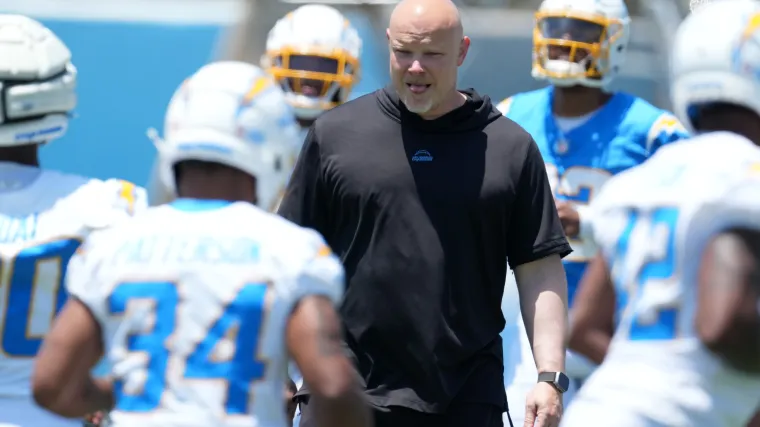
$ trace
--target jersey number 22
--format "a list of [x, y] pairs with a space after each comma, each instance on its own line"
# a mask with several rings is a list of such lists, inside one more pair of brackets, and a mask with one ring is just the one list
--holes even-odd
[[616, 246], [612, 275], [617, 292], [619, 310], [622, 310], [620, 328], [626, 328], [628, 340], [667, 340], [675, 338], [677, 333], [678, 303], [679, 299], [676, 272], [676, 226], [679, 215], [678, 208], [662, 207], [649, 211], [630, 210], [628, 216], [628, 220]]

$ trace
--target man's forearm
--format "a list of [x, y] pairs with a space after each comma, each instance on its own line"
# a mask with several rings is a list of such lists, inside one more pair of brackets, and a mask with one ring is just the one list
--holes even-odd
[[565, 273], [559, 256], [555, 255], [519, 266], [515, 270], [516, 279], [518, 286], [521, 310], [523, 319], [531, 346], [538, 371], [564, 371], [565, 364], [566, 341], [568, 332], [567, 289]]
[[526, 330], [530, 336], [532, 332], [532, 348], [536, 365], [539, 372], [548, 371], [564, 371], [565, 363], [567, 327], [567, 315], [565, 299], [553, 291], [548, 290], [540, 293], [535, 301], [533, 313], [523, 311], [523, 319], [526, 325]]

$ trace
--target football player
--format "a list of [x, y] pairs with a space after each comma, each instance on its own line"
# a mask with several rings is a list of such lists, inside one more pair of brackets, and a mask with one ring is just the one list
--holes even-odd
[[[672, 57], [672, 102], [680, 119], [700, 135], [687, 142], [665, 147], [643, 165], [612, 178], [592, 204], [594, 236], [601, 249], [589, 268], [578, 294], [570, 346], [601, 365], [591, 376], [567, 410], [562, 426], [671, 427], [746, 426], [760, 403], [760, 157], [760, 31], [760, 3], [755, 0], [728, 0], [703, 6], [686, 18], [677, 31]], [[721, 31], [704, 31], [719, 21]]]
[[362, 41], [353, 25], [335, 8], [320, 4], [312, 4], [299, 7], [277, 21], [268, 34], [266, 45], [266, 51], [261, 60], [261, 66], [272, 75], [285, 92], [287, 101], [293, 106], [295, 114], [304, 133], [320, 114], [347, 101], [353, 88], [360, 80], [360, 60]]
[[[572, 307], [577, 285], [587, 264], [595, 254], [595, 245], [590, 240], [590, 219], [587, 206], [605, 182], [613, 175], [643, 162], [662, 146], [687, 136], [685, 129], [673, 115], [627, 93], [607, 91], [607, 86], [621, 73], [630, 35], [630, 19], [624, 0], [544, 0], [536, 14], [532, 74], [536, 79], [548, 81], [550, 85], [541, 89], [512, 96], [501, 102], [498, 107], [507, 117], [515, 121], [532, 134], [543, 156], [554, 193], [560, 218], [573, 247], [573, 253], [563, 260], [567, 275], [569, 303]], [[537, 380], [537, 373], [522, 319], [518, 316], [513, 325], [506, 328], [503, 335], [505, 350], [505, 372], [513, 371], [515, 376], [505, 375], [510, 414], [518, 426], [523, 424], [525, 397]], [[569, 353], [565, 364], [571, 385], [564, 396], [565, 404], [569, 403], [576, 388], [593, 368], [593, 363]]]
[[[71, 296], [45, 341], [36, 364], [33, 383], [34, 395], [39, 404], [63, 416], [77, 417], [96, 409], [113, 406], [110, 416], [113, 427], [141, 425], [145, 427], [246, 426], [282, 427], [291, 423], [281, 403], [289, 354], [294, 358], [309, 385], [318, 390], [314, 397], [323, 408], [321, 426], [366, 426], [369, 414], [355, 380], [354, 368], [342, 352], [340, 323], [334, 308], [342, 297], [345, 275], [341, 264], [317, 233], [297, 226], [256, 206], [266, 206], [272, 195], [258, 192], [288, 175], [278, 164], [298, 135], [297, 125], [280, 89], [264, 71], [247, 63], [225, 61], [205, 65], [182, 85], [174, 95], [167, 110], [167, 138], [159, 143], [160, 164], [172, 168], [178, 198], [169, 204], [154, 207], [126, 223], [92, 235], [70, 263], [67, 284]], [[89, 370], [104, 351], [110, 361], [112, 381], [91, 379]]]
[[77, 70], [71, 62], [71, 52], [58, 37], [40, 23], [25, 16], [0, 14], [0, 105], [0, 426], [41, 427], [78, 426], [81, 422], [60, 418], [36, 406], [32, 399], [30, 384], [34, 359], [54, 317], [68, 297], [63, 282], [69, 260], [88, 234], [127, 218], [147, 205], [145, 191], [126, 181], [116, 180], [103, 181], [40, 168], [39, 147], [65, 135], [71, 113], [75, 109]]
[[[260, 60], [262, 68], [272, 75], [285, 93], [288, 103], [292, 106], [301, 130], [301, 137], [282, 166], [291, 170], [306, 134], [312, 122], [322, 113], [347, 101], [354, 86], [359, 82], [362, 41], [353, 25], [335, 8], [320, 4], [300, 6], [277, 21], [268, 34], [265, 53]], [[172, 201], [171, 177], [158, 175], [159, 166], [155, 164], [149, 187], [152, 205]], [[267, 209], [275, 211], [279, 203], [279, 196]], [[284, 191], [284, 186], [274, 189], [278, 194]]]

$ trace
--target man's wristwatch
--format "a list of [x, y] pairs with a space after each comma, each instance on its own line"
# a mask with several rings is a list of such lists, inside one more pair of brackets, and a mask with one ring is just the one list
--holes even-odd
[[561, 393], [565, 393], [568, 389], [570, 384], [570, 381], [568, 376], [561, 372], [542, 372], [538, 374], [538, 382], [545, 382], [549, 383], [556, 389]]

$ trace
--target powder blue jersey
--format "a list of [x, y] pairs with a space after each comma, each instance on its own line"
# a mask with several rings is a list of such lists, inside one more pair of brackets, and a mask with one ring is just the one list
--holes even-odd
[[686, 130], [673, 115], [652, 105], [640, 98], [621, 92], [614, 93], [607, 103], [581, 124], [565, 132], [560, 129], [552, 112], [553, 86], [518, 94], [501, 101], [498, 107], [506, 116], [519, 124], [533, 136], [545, 161], [549, 178], [556, 200], [572, 202], [581, 217], [581, 233], [570, 240], [574, 252], [563, 260], [567, 276], [570, 305], [586, 266], [597, 252], [589, 229], [583, 225], [590, 222], [584, 219], [586, 208], [601, 187], [611, 176], [642, 163], [662, 146], [687, 137]]

